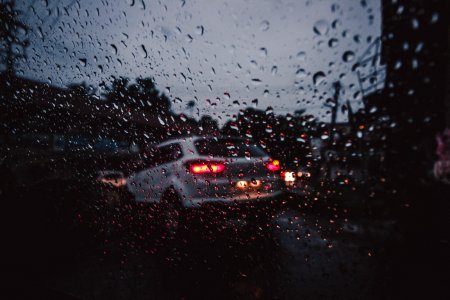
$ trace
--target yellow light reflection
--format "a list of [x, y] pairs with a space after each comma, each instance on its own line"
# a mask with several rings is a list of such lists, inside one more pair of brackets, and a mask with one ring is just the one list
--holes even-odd
[[248, 187], [248, 185], [247, 181], [239, 181], [236, 183], [236, 187], [242, 189], [244, 189]]

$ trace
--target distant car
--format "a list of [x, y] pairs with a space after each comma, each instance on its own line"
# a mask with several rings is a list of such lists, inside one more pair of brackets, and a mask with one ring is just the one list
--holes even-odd
[[308, 194], [312, 187], [314, 181], [313, 180], [312, 173], [308, 167], [304, 167], [302, 168], [299, 167], [295, 168], [282, 169], [281, 173], [281, 178], [284, 180], [286, 188], [291, 192], [299, 194]]
[[238, 138], [218, 137], [188, 137], [169, 140], [153, 147], [149, 147], [143, 154], [144, 162], [147, 168], [130, 175], [127, 180], [127, 188], [134, 196], [137, 203], [158, 203], [162, 205], [167, 218], [176, 222], [180, 217], [180, 212], [211, 205], [228, 206], [233, 204], [251, 206], [281, 196], [283, 184], [279, 174], [280, 166], [278, 161], [272, 160], [267, 153], [253, 142]]
[[281, 164], [281, 170], [280, 174], [282, 179], [284, 182], [285, 188], [289, 194], [293, 195], [307, 196], [312, 194], [317, 186], [320, 180], [318, 174], [318, 168], [316, 163], [307, 155], [299, 158], [289, 159], [285, 159]]

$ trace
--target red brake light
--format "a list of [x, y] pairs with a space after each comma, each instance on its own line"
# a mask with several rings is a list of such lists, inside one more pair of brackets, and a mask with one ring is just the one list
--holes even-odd
[[225, 167], [225, 165], [221, 163], [195, 163], [190, 165], [190, 171], [195, 174], [214, 173], [219, 173], [224, 171]]
[[267, 165], [267, 169], [271, 171], [276, 171], [280, 170], [280, 162], [278, 160], [274, 160], [270, 162]]

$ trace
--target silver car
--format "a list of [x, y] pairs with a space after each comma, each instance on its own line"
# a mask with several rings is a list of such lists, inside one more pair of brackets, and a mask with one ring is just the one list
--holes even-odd
[[144, 163], [147, 168], [130, 175], [127, 180], [127, 187], [138, 203], [160, 203], [166, 205], [165, 213], [175, 210], [185, 210], [215, 204], [228, 206], [230, 204], [237, 205], [258, 203], [273, 199], [282, 193], [283, 184], [279, 172], [280, 166], [278, 160], [272, 160], [265, 151], [254, 143], [244, 139], [224, 137], [188, 137], [169, 140], [153, 147], [149, 147], [143, 152]]

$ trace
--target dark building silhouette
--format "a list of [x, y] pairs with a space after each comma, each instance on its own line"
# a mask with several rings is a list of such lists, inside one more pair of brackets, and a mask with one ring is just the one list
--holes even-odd
[[386, 133], [387, 163], [396, 175], [417, 179], [423, 178], [430, 169], [433, 158], [434, 139], [437, 132], [442, 131], [446, 123], [446, 100], [448, 103], [449, 61], [449, 19], [450, 9], [448, 1], [424, 1], [420, 0], [408, 1], [404, 0], [394, 1], [382, 1], [382, 62], [387, 66], [386, 73], [386, 82], [384, 91], [370, 96], [367, 100], [368, 106], [377, 108], [377, 118], [383, 121], [384, 133]]

